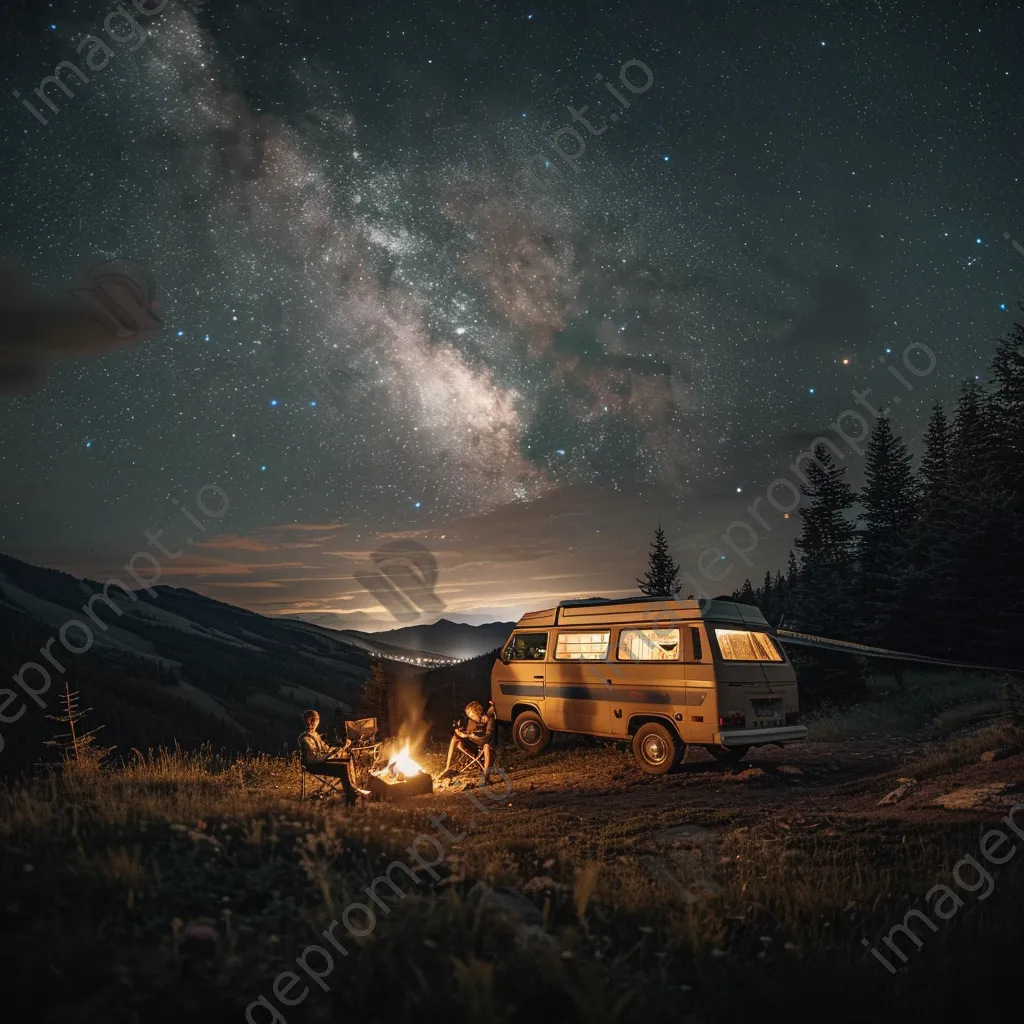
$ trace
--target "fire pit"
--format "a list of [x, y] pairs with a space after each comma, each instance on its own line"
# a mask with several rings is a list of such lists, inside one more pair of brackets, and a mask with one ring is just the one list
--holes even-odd
[[432, 775], [426, 772], [410, 757], [408, 743], [400, 752], [392, 756], [385, 767], [369, 773], [367, 784], [368, 791], [380, 800], [395, 801], [414, 796], [432, 793], [433, 789]]

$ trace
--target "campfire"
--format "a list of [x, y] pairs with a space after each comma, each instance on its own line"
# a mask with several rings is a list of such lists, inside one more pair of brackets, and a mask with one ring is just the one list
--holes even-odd
[[425, 794], [433, 792], [433, 781], [431, 775], [422, 768], [410, 755], [410, 746], [407, 742], [400, 750], [391, 755], [386, 765], [370, 772], [367, 785], [370, 792], [385, 800], [395, 800], [410, 796]]

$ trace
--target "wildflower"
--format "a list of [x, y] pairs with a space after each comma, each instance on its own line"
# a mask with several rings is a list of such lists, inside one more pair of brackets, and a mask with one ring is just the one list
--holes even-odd
[[183, 942], [187, 951], [197, 953], [211, 953], [214, 949], [218, 940], [218, 935], [215, 922], [209, 918], [199, 918], [191, 921], [185, 926], [183, 934]]

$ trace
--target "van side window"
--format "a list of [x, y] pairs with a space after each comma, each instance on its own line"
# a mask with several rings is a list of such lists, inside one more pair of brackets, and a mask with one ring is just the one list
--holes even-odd
[[694, 627], [690, 627], [691, 640], [693, 652], [693, 660], [698, 661], [703, 660], [702, 643], [701, 634], [699, 628]]
[[598, 632], [560, 633], [557, 639], [555, 655], [556, 659], [584, 660], [602, 660], [607, 657], [610, 637], [610, 631]]
[[680, 629], [622, 629], [619, 636], [618, 649], [619, 660], [642, 661], [678, 660], [680, 643]]
[[504, 656], [507, 661], [532, 660], [545, 660], [547, 645], [547, 633], [525, 633], [513, 635], [506, 646]]

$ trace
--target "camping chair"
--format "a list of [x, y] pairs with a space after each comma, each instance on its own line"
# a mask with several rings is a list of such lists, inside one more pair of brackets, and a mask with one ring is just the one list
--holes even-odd
[[375, 767], [380, 757], [382, 745], [378, 730], [378, 721], [376, 716], [352, 721], [344, 721], [345, 739], [350, 740], [352, 744], [348, 751], [358, 778]]
[[[452, 779], [460, 778], [467, 775], [476, 778], [482, 777], [484, 770], [484, 746], [477, 747], [470, 741], [460, 739], [456, 744], [451, 763]], [[493, 741], [491, 745], [492, 753], [491, 770], [495, 768], [496, 752]]]
[[[341, 778], [331, 775], [325, 775], [318, 773], [304, 763], [300, 763], [300, 800], [311, 799], [333, 796], [346, 797]], [[308, 788], [306, 781], [308, 776], [310, 781]]]

